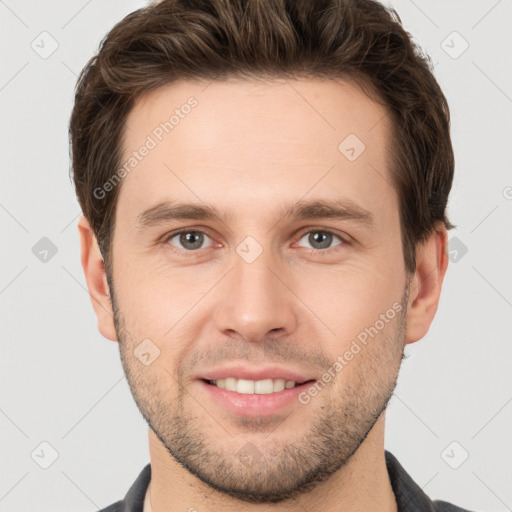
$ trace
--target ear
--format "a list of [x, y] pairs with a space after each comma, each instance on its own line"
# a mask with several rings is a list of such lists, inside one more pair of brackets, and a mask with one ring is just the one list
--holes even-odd
[[98, 328], [101, 334], [106, 338], [112, 341], [117, 341], [117, 333], [115, 327], [113, 316], [113, 312], [103, 259], [94, 233], [87, 219], [82, 215], [78, 223], [81, 247], [81, 262], [84, 272], [90, 297], [98, 322]]
[[434, 318], [438, 306], [443, 280], [448, 266], [447, 245], [447, 231], [443, 223], [439, 223], [428, 239], [416, 249], [416, 270], [411, 280], [408, 306], [406, 336], [406, 344], [413, 343], [423, 338], [427, 333]]

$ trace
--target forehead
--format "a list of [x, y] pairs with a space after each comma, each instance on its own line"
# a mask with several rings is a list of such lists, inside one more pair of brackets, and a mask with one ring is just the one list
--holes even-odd
[[387, 163], [389, 135], [388, 119], [384, 108], [369, 98], [354, 84], [339, 80], [333, 81], [308, 79], [290, 80], [232, 80], [210, 82], [180, 81], [162, 87], [139, 99], [128, 116], [123, 144], [123, 164], [125, 168], [118, 208], [128, 208], [127, 215], [134, 215], [152, 205], [176, 199], [210, 203], [220, 202], [238, 215], [261, 213], [261, 204], [275, 202], [278, 208], [309, 195], [326, 198], [346, 197], [360, 203], [377, 206], [384, 201], [383, 195], [393, 195]]

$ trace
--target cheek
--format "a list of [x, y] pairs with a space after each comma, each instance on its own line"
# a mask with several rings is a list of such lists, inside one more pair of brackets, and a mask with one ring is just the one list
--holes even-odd
[[381, 261], [359, 262], [336, 269], [312, 269], [311, 272], [303, 271], [297, 279], [294, 291], [321, 320], [334, 331], [339, 341], [346, 341], [357, 335], [364, 328], [374, 324], [378, 320], [380, 315], [384, 313], [395, 304], [400, 302], [403, 290], [402, 277], [400, 271], [393, 262], [385, 264]]
[[208, 316], [204, 315], [206, 303], [205, 298], [212, 286], [218, 279], [210, 269], [201, 273], [191, 267], [171, 270], [168, 265], [159, 263], [147, 265], [140, 260], [138, 265], [134, 265], [135, 257], [130, 265], [124, 268], [119, 264], [119, 277], [115, 283], [117, 301], [134, 347], [146, 339], [150, 340], [161, 350], [157, 362], [171, 372], [191, 348], [191, 343], [200, 338], [203, 325]]

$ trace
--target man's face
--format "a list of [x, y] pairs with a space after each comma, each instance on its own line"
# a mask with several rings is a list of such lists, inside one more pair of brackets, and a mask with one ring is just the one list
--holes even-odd
[[[136, 103], [127, 121], [123, 162], [145, 144], [150, 150], [123, 179], [118, 202], [112, 252], [115, 319], [123, 365], [137, 405], [162, 444], [177, 461], [208, 485], [228, 494], [254, 503], [275, 502], [303, 493], [345, 465], [379, 419], [394, 389], [403, 353], [407, 286], [400, 232], [398, 201], [387, 164], [390, 129], [382, 108], [349, 83], [310, 80], [265, 82], [233, 81], [211, 83], [181, 82], [159, 89]], [[314, 382], [275, 394], [251, 395], [219, 390], [204, 380], [214, 371], [227, 368], [236, 376], [235, 366], [253, 369], [273, 368], [276, 376], [286, 368], [304, 380], [317, 380], [317, 392], [309, 392]], [[214, 207], [223, 218], [168, 218], [144, 212], [160, 204], [177, 202]], [[346, 208], [345, 216], [309, 218], [283, 214], [297, 202], [336, 202]], [[179, 121], [166, 133], [161, 126], [178, 108]], [[192, 95], [198, 103], [191, 108], [182, 107]]]

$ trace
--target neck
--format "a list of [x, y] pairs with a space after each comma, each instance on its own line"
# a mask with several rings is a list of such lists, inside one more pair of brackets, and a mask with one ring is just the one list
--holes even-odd
[[148, 491], [151, 512], [171, 512], [185, 510], [208, 510], [214, 512], [234, 512], [242, 509], [248, 512], [295, 512], [300, 506], [309, 512], [333, 512], [341, 510], [349, 510], [353, 512], [364, 512], [368, 510], [380, 512], [397, 512], [397, 506], [385, 463], [384, 442], [384, 429], [385, 413], [383, 413], [358, 449], [344, 466], [309, 492], [292, 501], [275, 504], [254, 504], [241, 501], [211, 488], [177, 463], [151, 429], [149, 429], [149, 441], [151, 465], [151, 482]]

